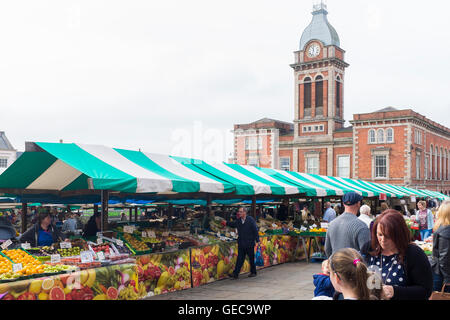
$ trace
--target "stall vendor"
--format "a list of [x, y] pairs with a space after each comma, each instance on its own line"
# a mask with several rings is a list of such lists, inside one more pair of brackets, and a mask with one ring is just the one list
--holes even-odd
[[88, 221], [83, 231], [83, 237], [92, 237], [97, 235], [98, 234], [96, 233], [101, 231], [101, 216], [100, 212], [95, 212]]
[[63, 241], [64, 235], [52, 225], [51, 215], [50, 212], [40, 212], [38, 215], [38, 221], [21, 236], [19, 240], [22, 243], [28, 242], [32, 247], [39, 246], [51, 246], [55, 242], [59, 241]]

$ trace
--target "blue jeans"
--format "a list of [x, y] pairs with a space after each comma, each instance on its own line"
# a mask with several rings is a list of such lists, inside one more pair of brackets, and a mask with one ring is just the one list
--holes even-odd
[[431, 235], [432, 231], [432, 229], [423, 229], [425, 230], [420, 230], [421, 240], [423, 241]]
[[[433, 291], [437, 291], [441, 292], [443, 284], [443, 277], [439, 274], [437, 274], [433, 273]], [[444, 292], [450, 293], [450, 285], [445, 288]]]

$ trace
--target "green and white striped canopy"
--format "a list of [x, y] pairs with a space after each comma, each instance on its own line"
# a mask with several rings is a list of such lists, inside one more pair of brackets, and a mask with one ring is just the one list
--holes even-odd
[[376, 197], [383, 193], [390, 197], [407, 197], [411, 196], [428, 197], [435, 197], [442, 200], [449, 197], [433, 191], [419, 190], [387, 184], [381, 184], [360, 180], [270, 169], [242, 165], [222, 163], [213, 163], [200, 160], [114, 148], [98, 145], [51, 143], [35, 143], [45, 152], [26, 152], [13, 163], [0, 177], [0, 189], [43, 190], [69, 191], [90, 189], [117, 191], [127, 193], [169, 194], [186, 193], [202, 193], [223, 194], [232, 193], [243, 196], [256, 195], [277, 195], [340, 196], [347, 192], [354, 191], [365, 197]]

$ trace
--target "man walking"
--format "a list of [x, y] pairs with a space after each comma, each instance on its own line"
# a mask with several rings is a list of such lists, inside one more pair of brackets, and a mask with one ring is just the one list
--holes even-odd
[[243, 207], [239, 207], [239, 209], [236, 215], [237, 220], [232, 222], [223, 221], [222, 224], [232, 227], [237, 228], [238, 232], [238, 254], [237, 261], [235, 269], [233, 274], [229, 276], [233, 279], [237, 279], [238, 277], [246, 256], [247, 255], [249, 259], [251, 270], [249, 277], [255, 277], [256, 275], [255, 254], [254, 250], [255, 242], [259, 244], [259, 237], [258, 228], [255, 221], [251, 216], [247, 216], [247, 209]]
[[343, 201], [345, 209], [344, 213], [332, 221], [330, 224], [326, 235], [325, 248], [326, 255], [329, 257], [335, 252], [342, 248], [352, 248], [360, 251], [363, 245], [370, 240], [370, 234], [369, 229], [364, 222], [357, 218], [357, 214], [361, 206], [362, 196], [355, 192], [348, 192], [343, 197]]
[[329, 223], [336, 218], [336, 211], [331, 207], [331, 203], [330, 202], [326, 202], [325, 206], [326, 208], [325, 212], [323, 216], [323, 220]]

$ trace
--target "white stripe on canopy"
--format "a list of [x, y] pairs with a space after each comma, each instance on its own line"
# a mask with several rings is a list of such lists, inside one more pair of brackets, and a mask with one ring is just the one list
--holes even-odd
[[325, 187], [326, 189], [330, 189], [335, 191], [336, 195], [343, 195], [344, 193], [344, 191], [332, 185], [327, 184], [327, 183], [316, 178], [310, 175], [305, 173], [297, 172], [300, 175], [313, 182]]
[[223, 163], [214, 163], [204, 162], [206, 163], [220, 171], [221, 171], [239, 180], [252, 186], [255, 194], [272, 194], [272, 192], [270, 186], [248, 177], [245, 175], [235, 170], [228, 166]]
[[273, 170], [291, 180], [292, 180], [297, 183], [306, 187], [311, 188], [316, 190], [317, 196], [321, 197], [322, 196], [326, 196], [328, 195], [326, 190], [318, 187], [314, 185], [301, 180], [285, 171], [282, 170], [272, 169]]
[[169, 156], [157, 154], [143, 153], [151, 160], [161, 167], [172, 173], [184, 178], [195, 182], [199, 182], [200, 186], [200, 192], [222, 193], [224, 192], [224, 188], [223, 184], [198, 173], [188, 168]]
[[296, 194], [301, 193], [297, 187], [287, 184], [275, 179], [254, 167], [246, 165], [242, 165], [240, 166], [251, 172], [266, 180], [273, 182], [275, 184], [280, 186], [284, 188], [286, 194]]
[[58, 159], [49, 167], [35, 180], [25, 189], [58, 190], [61, 190], [72, 182], [79, 177], [82, 173], [76, 169], [68, 165], [64, 162]]
[[99, 145], [91, 145], [77, 144], [80, 148], [111, 166], [136, 178], [137, 180], [137, 184], [136, 193], [149, 192], [161, 192], [172, 191], [172, 181], [148, 170], [127, 159], [115, 150], [111, 148]]

